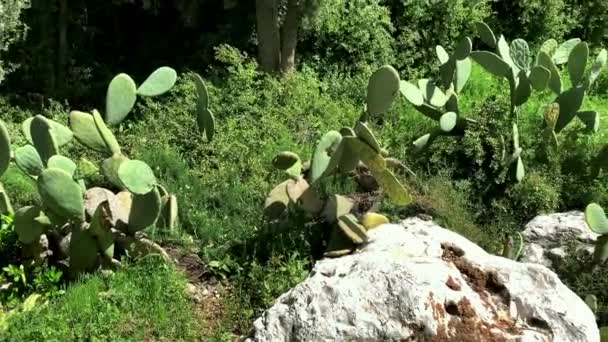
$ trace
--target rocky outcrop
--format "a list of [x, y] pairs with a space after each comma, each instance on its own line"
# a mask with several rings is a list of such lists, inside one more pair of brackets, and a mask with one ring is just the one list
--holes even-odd
[[522, 233], [524, 237], [525, 243], [520, 261], [525, 262], [529, 262], [541, 264], [551, 268], [566, 256], [566, 248], [569, 243], [573, 243], [576, 249], [593, 253], [594, 243], [599, 235], [594, 233], [589, 229], [584, 220], [584, 212], [572, 211], [574, 212], [557, 213], [538, 216], [528, 223]]
[[423, 220], [412, 218], [400, 224], [384, 225], [369, 232], [370, 242], [354, 254], [335, 259], [324, 259], [317, 262], [308, 278], [278, 299], [275, 304], [256, 320], [250, 341], [553, 341], [599, 342], [599, 332], [593, 314], [581, 299], [564, 285], [553, 272], [540, 264], [520, 263], [490, 254], [460, 235]]

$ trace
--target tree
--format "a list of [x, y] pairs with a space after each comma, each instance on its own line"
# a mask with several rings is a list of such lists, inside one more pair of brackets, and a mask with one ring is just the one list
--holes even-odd
[[[23, 39], [25, 35], [27, 27], [21, 22], [20, 18], [22, 11], [30, 6], [30, 0], [0, 0], [0, 57], [2, 53], [7, 51], [10, 46], [17, 41]], [[5, 65], [0, 58], [0, 82], [2, 82], [7, 73], [9, 72], [12, 66]]]
[[[304, 13], [305, 0], [286, 0], [285, 12], [281, 17], [280, 13], [283, 3], [279, 0], [256, 0], [256, 20], [258, 43], [258, 61], [262, 69], [267, 72], [274, 72], [279, 71], [283, 73], [287, 73], [293, 69], [295, 65], [295, 56], [298, 37], [298, 32]], [[279, 23], [282, 17], [282, 24]]]

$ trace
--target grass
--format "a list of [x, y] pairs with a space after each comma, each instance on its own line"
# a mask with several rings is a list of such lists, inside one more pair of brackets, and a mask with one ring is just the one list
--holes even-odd
[[199, 328], [193, 315], [191, 305], [184, 292], [186, 281], [182, 274], [154, 259], [148, 258], [108, 278], [98, 274], [92, 275], [68, 287], [66, 294], [54, 301], [28, 312], [17, 315], [8, 322], [8, 329], [0, 338], [6, 341], [64, 341], [87, 340], [140, 341], [144, 340], [165, 341], [192, 341], [197, 339]]

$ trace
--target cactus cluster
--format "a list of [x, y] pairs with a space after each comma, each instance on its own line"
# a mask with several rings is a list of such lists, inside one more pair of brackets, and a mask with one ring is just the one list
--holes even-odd
[[472, 40], [466, 36], [456, 47], [452, 55], [449, 55], [443, 47], [439, 45], [435, 48], [440, 62], [440, 80], [421, 79], [414, 83], [404, 80], [400, 81], [400, 92], [420, 113], [438, 122], [438, 126], [435, 130], [420, 137], [413, 143], [418, 150], [430, 146], [435, 139], [442, 135], [458, 135], [463, 133], [466, 126], [474, 121], [462, 116], [458, 106], [458, 96], [465, 86], [470, 76], [472, 64], [469, 57], [472, 49]]
[[[4, 173], [12, 162], [35, 182], [41, 199], [40, 205], [21, 207], [14, 214], [14, 227], [20, 241], [38, 262], [42, 257], [51, 258], [59, 264], [67, 267], [71, 276], [101, 267], [115, 267], [119, 265], [118, 254], [125, 253], [135, 256], [151, 253], [158, 253], [169, 261], [169, 256], [159, 245], [148, 239], [142, 231], [153, 225], [171, 230], [177, 225], [177, 198], [159, 184], [151, 168], [143, 161], [131, 159], [124, 155], [116, 138], [105, 122], [117, 124], [124, 119], [132, 108], [136, 95], [157, 96], [169, 90], [176, 81], [175, 71], [167, 66], [157, 69], [138, 89], [126, 74], [117, 75], [109, 84], [106, 100], [106, 121], [96, 109], [89, 113], [74, 110], [69, 113], [69, 128], [59, 123], [40, 115], [28, 119], [21, 125], [28, 144], [11, 150], [11, 142], [5, 125], [0, 122], [0, 173]], [[59, 149], [74, 139], [89, 149], [102, 153], [106, 157], [98, 166], [84, 159], [77, 163], [62, 155]], [[112, 190], [87, 184], [88, 175], [100, 173]], [[13, 214], [9, 198], [0, 185], [0, 208], [2, 214]]]
[[[435, 130], [416, 139], [413, 144], [418, 150], [427, 147], [440, 135], [462, 135], [468, 126], [476, 121], [463, 117], [458, 108], [458, 95], [464, 87], [471, 71], [471, 60], [475, 61], [489, 73], [508, 81], [510, 97], [510, 120], [513, 128], [512, 132], [513, 150], [510, 155], [503, 153], [504, 170], [514, 170], [516, 181], [521, 181], [526, 173], [521, 155], [523, 151], [519, 143], [517, 124], [519, 110], [528, 100], [534, 91], [542, 92], [549, 89], [556, 94], [556, 98], [546, 109], [543, 125], [543, 136], [555, 147], [558, 143], [557, 135], [576, 117], [586, 126], [589, 132], [597, 132], [599, 125], [599, 116], [597, 112], [580, 110], [586, 93], [598, 77], [608, 60], [608, 53], [605, 49], [600, 51], [592, 64], [588, 68], [589, 49], [587, 44], [579, 39], [572, 39], [560, 44], [552, 39], [544, 43], [534, 58], [527, 41], [520, 39], [516, 39], [509, 43], [502, 34], [497, 37], [490, 27], [482, 22], [475, 22], [478, 35], [485, 44], [496, 51], [472, 51], [471, 39], [467, 37], [461, 40], [451, 57], [442, 46], [437, 46], [437, 54], [441, 64], [439, 71], [440, 81], [423, 79], [413, 83], [401, 80], [401, 93], [420, 113], [440, 123]], [[570, 87], [566, 88], [561, 84], [560, 65], [566, 65], [570, 79]], [[598, 172], [604, 165], [606, 158], [598, 158], [593, 169]]]
[[[311, 160], [303, 162], [296, 153], [285, 151], [278, 153], [272, 162], [274, 167], [284, 172], [289, 178], [272, 189], [267, 197], [264, 208], [265, 216], [270, 219], [278, 219], [293, 205], [303, 210], [316, 220], [322, 220], [333, 227], [325, 255], [331, 257], [340, 256], [352, 252], [357, 246], [367, 241], [367, 231], [383, 223], [388, 223], [388, 219], [383, 215], [371, 212], [364, 213], [358, 217], [353, 212], [356, 203], [352, 198], [334, 193], [323, 200], [316, 186], [324, 177], [340, 174], [350, 174], [360, 167], [366, 167], [390, 200], [397, 205], [407, 205], [411, 200], [409, 192], [399, 181], [391, 169], [400, 165], [396, 160], [388, 157], [388, 152], [384, 150], [366, 123], [360, 120], [352, 127], [344, 127], [338, 131], [329, 131], [322, 136], [314, 149]], [[398, 92], [399, 76], [391, 66], [383, 66], [371, 76], [368, 86], [366, 110], [362, 117], [377, 117], [389, 109]]]

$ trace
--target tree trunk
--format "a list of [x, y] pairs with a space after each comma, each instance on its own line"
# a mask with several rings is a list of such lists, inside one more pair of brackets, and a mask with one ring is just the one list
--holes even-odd
[[278, 21], [278, 9], [276, 0], [256, 0], [256, 21], [258, 41], [258, 61], [263, 71], [270, 72], [278, 71], [280, 64], [280, 41]]
[[59, 0], [58, 30], [57, 64], [57, 90], [61, 97], [65, 94], [66, 84], [67, 61], [68, 57], [67, 24], [68, 26], [68, 7], [67, 0]]
[[302, 7], [302, 0], [288, 0], [286, 17], [283, 25], [281, 29], [281, 64], [280, 66], [281, 72], [286, 73], [291, 71], [295, 65], [295, 55], [297, 43], [297, 36], [301, 17]]

